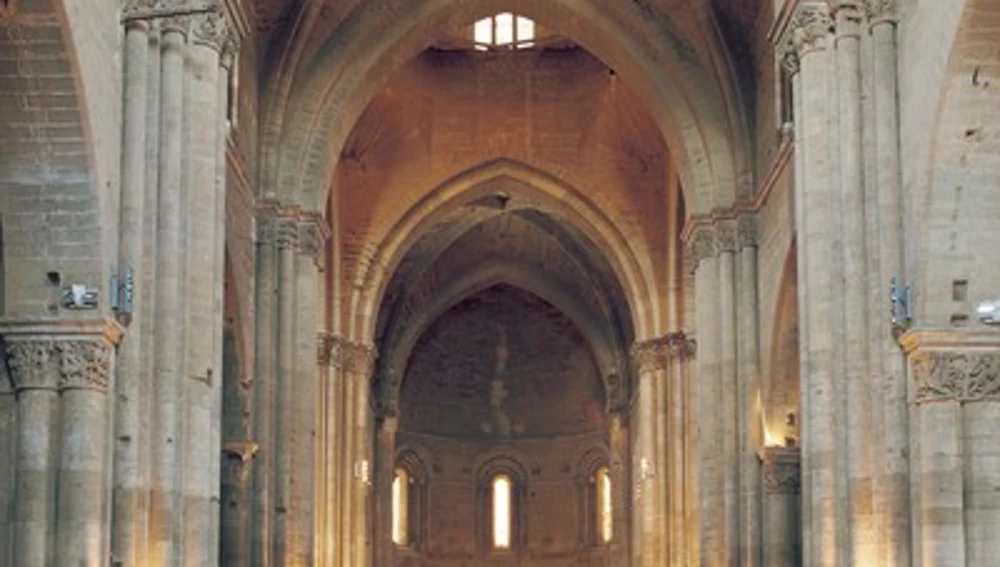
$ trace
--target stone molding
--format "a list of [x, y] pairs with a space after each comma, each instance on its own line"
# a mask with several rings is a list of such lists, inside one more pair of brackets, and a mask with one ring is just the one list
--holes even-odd
[[59, 321], [37, 322], [5, 320], [0, 322], [0, 333], [3, 337], [11, 383], [14, 391], [33, 390], [46, 390], [59, 391], [85, 389], [106, 392], [110, 381], [114, 348], [122, 334], [122, 328], [117, 322], [100, 320], [86, 321]]
[[924, 403], [946, 401], [968, 402], [983, 401], [1000, 401], [1000, 351], [992, 350], [983, 352], [967, 351], [963, 352], [945, 351], [917, 351], [909, 356], [916, 386], [915, 398], [917, 403]]
[[800, 455], [799, 450], [779, 447], [768, 447], [763, 449], [760, 455], [762, 471], [761, 477], [764, 490], [766, 494], [785, 495], [792, 495], [800, 493], [801, 478]]
[[634, 368], [637, 374], [641, 376], [649, 373], [666, 370], [671, 362], [678, 359], [687, 359], [694, 356], [696, 349], [695, 341], [687, 338], [683, 332], [674, 332], [663, 336], [636, 343], [631, 350], [631, 356]]

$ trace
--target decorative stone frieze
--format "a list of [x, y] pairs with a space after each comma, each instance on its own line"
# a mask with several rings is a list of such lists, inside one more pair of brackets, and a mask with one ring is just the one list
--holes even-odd
[[117, 322], [100, 320], [79, 322], [57, 320], [46, 322], [9, 321], [0, 323], [0, 333], [3, 337], [11, 383], [15, 391], [32, 390], [62, 390], [85, 389], [104, 391], [108, 388], [114, 348], [121, 336], [122, 329]]
[[5, 345], [12, 382], [16, 391], [41, 389], [50, 390], [57, 389], [59, 376], [57, 367], [58, 355], [54, 340], [44, 339], [13, 340]]
[[801, 479], [800, 458], [799, 451], [795, 449], [772, 447], [768, 447], [761, 452], [762, 468], [762, 480], [764, 491], [768, 494], [798, 494], [800, 490]]
[[681, 358], [689, 358], [693, 356], [695, 351], [695, 343], [682, 332], [675, 332], [659, 337], [640, 342], [633, 345], [631, 354], [634, 368], [638, 375], [665, 370], [671, 361]]
[[112, 345], [104, 341], [88, 340], [76, 340], [56, 343], [60, 358], [59, 386], [60, 390], [71, 389], [87, 389], [104, 391], [108, 388], [112, 354]]
[[968, 402], [990, 400], [1000, 400], [1000, 352], [994, 350], [982, 352], [917, 351], [911, 355], [911, 362], [916, 388], [916, 402], [921, 403], [944, 401]]

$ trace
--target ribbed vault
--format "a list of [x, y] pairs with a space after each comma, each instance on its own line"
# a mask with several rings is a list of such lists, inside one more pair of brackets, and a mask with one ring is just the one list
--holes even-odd
[[623, 395], [621, 377], [627, 374], [621, 355], [633, 339], [631, 316], [624, 292], [607, 260], [584, 234], [567, 226], [565, 222], [517, 195], [519, 182], [511, 178], [491, 180], [488, 193], [477, 192], [422, 232], [403, 257], [388, 284], [379, 311], [375, 337], [380, 351], [376, 381], [380, 403], [390, 411], [397, 406], [400, 385], [415, 345], [435, 321], [459, 303], [501, 284], [525, 291], [555, 308], [577, 328], [592, 352], [605, 386], [606, 406], [613, 407], [621, 403]]

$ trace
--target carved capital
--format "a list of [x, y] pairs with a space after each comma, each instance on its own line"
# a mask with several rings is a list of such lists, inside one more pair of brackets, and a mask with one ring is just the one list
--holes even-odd
[[758, 244], [758, 234], [757, 221], [755, 216], [750, 214], [744, 214], [739, 217], [737, 228], [737, 239], [739, 248], [756, 247]]
[[97, 340], [75, 340], [59, 342], [57, 346], [60, 355], [59, 378], [59, 386], [60, 390], [71, 389], [88, 389], [102, 391], [106, 391], [108, 387], [112, 356], [112, 347], [108, 342]]
[[266, 215], [258, 214], [256, 218], [255, 226], [256, 230], [256, 240], [258, 244], [267, 245], [275, 243], [276, 239], [276, 222], [274, 218]]
[[[191, 19], [190, 15], [184, 14], [179, 15], [168, 15], [158, 20], [163, 33], [172, 32], [182, 33], [185, 37], [189, 34]], [[170, 14], [181, 12], [184, 8], [185, 0], [157, 0], [155, 9]]]
[[694, 261], [694, 269], [696, 270], [701, 261], [714, 257], [717, 253], [716, 243], [712, 227], [706, 227], [697, 228], [689, 239], [688, 254]]
[[688, 339], [683, 332], [674, 332], [663, 336], [636, 343], [631, 350], [632, 361], [635, 371], [640, 375], [652, 372], [665, 370], [672, 361], [679, 359], [683, 360], [694, 355], [695, 349], [694, 341]]
[[782, 67], [789, 76], [793, 76], [799, 72], [800, 68], [800, 61], [798, 52], [796, 51], [794, 42], [792, 39], [792, 34], [788, 33], [779, 44], [777, 50], [777, 54]]
[[317, 338], [317, 363], [322, 368], [327, 368], [333, 365], [333, 361], [335, 337], [331, 334], [326, 332], [319, 332]]
[[204, 45], [220, 53], [230, 37], [230, 27], [224, 15], [219, 11], [213, 11], [194, 15], [191, 19], [191, 42], [197, 45]]
[[720, 221], [716, 228], [716, 245], [719, 253], [726, 252], [734, 252], [737, 247], [737, 225], [731, 221]]
[[19, 0], [0, 0], [0, 25], [11, 19], [17, 14], [18, 8]]
[[835, 22], [836, 33], [838, 37], [858, 37], [860, 33], [861, 24], [864, 18], [863, 0], [831, 0], [831, 13]]
[[371, 377], [377, 355], [376, 349], [372, 346], [334, 336], [332, 340], [331, 359], [335, 367], [341, 368], [348, 374], [354, 376]]
[[7, 361], [13, 386], [15, 391], [32, 390], [56, 390], [59, 382], [58, 355], [54, 340], [42, 338], [8, 341], [6, 345]]
[[762, 465], [762, 481], [765, 494], [786, 494], [791, 495], [799, 493], [801, 480], [800, 459], [798, 450], [793, 449], [768, 447], [761, 453]]
[[916, 402], [921, 403], [944, 401], [967, 402], [989, 400], [1000, 400], [1000, 352], [995, 350], [983, 351], [947, 351], [919, 350], [909, 355], [916, 385]]
[[299, 223], [298, 231], [298, 247], [301, 254], [308, 256], [314, 259], [318, 257], [322, 244], [322, 239], [320, 230], [316, 223], [312, 219]]
[[879, 23], [895, 23], [897, 20], [897, 0], [865, 0], [865, 10], [869, 21], [869, 25], [873, 26]]
[[286, 218], [275, 219], [275, 240], [279, 249], [294, 249], [297, 247], [299, 234], [297, 223], [294, 219]]
[[121, 335], [122, 329], [116, 322], [99, 320], [79, 321], [69, 321], [55, 319], [47, 321], [0, 321], [0, 333], [3, 337], [11, 383], [15, 391], [83, 389], [106, 391], [109, 383], [114, 347]]
[[824, 1], [805, 1], [799, 3], [796, 7], [788, 28], [787, 33], [794, 48], [800, 57], [812, 51], [826, 48], [828, 39], [834, 27], [829, 5]]

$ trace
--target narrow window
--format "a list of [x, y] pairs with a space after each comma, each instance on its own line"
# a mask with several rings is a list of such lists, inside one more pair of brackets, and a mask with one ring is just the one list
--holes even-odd
[[499, 475], [492, 481], [492, 524], [493, 548], [503, 550], [511, 549], [512, 516], [512, 483], [510, 477], [503, 475]]
[[611, 543], [613, 530], [611, 484], [611, 480], [609, 471], [607, 467], [603, 467], [598, 470], [596, 479], [597, 503], [596, 509], [597, 515], [596, 521], [598, 528], [598, 532], [599, 542], [603, 544]]
[[408, 523], [408, 511], [409, 505], [408, 491], [409, 479], [407, 473], [403, 468], [396, 469], [392, 485], [392, 540], [398, 546], [405, 546], [409, 544]]

